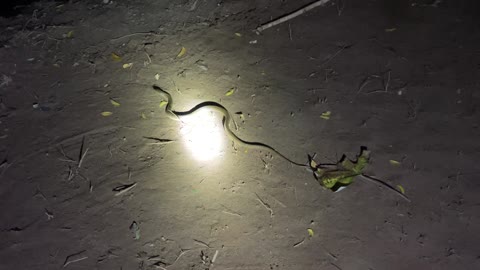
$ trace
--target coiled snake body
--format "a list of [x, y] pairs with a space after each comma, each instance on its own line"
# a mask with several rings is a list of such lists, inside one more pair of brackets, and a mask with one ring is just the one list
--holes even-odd
[[181, 116], [186, 116], [192, 114], [201, 109], [206, 108], [219, 112], [223, 115], [223, 128], [229, 138], [233, 141], [251, 148], [256, 148], [273, 152], [285, 160], [294, 165], [299, 166], [306, 167], [307, 164], [298, 163], [293, 161], [282, 154], [274, 148], [266, 144], [259, 142], [254, 142], [246, 141], [240, 138], [230, 129], [229, 125], [233, 120], [228, 110], [222, 105], [216, 102], [211, 101], [207, 101], [200, 103], [196, 105], [188, 111], [176, 111], [172, 109], [173, 103], [172, 97], [168, 92], [157, 86], [153, 84], [153, 89], [161, 94], [167, 98], [167, 103], [165, 107], [165, 112], [168, 116], [170, 118], [177, 121], [181, 121]]

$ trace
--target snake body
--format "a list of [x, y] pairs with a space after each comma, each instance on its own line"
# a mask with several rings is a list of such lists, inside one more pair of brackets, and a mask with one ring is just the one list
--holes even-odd
[[271, 146], [260, 142], [252, 142], [244, 140], [237, 136], [230, 128], [230, 124], [233, 120], [228, 110], [222, 105], [216, 102], [210, 101], [201, 102], [193, 107], [187, 111], [176, 111], [172, 109], [173, 105], [173, 101], [172, 96], [168, 92], [157, 86], [153, 84], [153, 89], [161, 94], [167, 98], [167, 103], [165, 107], [165, 112], [170, 119], [177, 121], [181, 121], [181, 117], [185, 116], [190, 115], [201, 109], [207, 108], [211, 110], [219, 112], [223, 115], [223, 128], [227, 135], [231, 140], [247, 147], [270, 151], [292, 164], [298, 166], [306, 167], [308, 165], [293, 161], [287, 157]]

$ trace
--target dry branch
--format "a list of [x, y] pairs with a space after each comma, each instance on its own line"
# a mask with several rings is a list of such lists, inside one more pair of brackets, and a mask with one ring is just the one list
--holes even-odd
[[302, 8], [294, 12], [279, 18], [275, 20], [262, 25], [255, 29], [258, 33], [259, 33], [267, 29], [277, 25], [285, 22], [305, 13], [317, 7], [322, 6], [326, 4], [332, 0], [319, 0]]

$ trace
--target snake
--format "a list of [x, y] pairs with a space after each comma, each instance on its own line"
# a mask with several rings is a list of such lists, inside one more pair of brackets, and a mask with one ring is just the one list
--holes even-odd
[[194, 106], [190, 109], [186, 111], [176, 111], [172, 109], [173, 105], [173, 100], [171, 94], [160, 87], [156, 85], [152, 85], [154, 90], [162, 95], [167, 98], [167, 102], [165, 106], [165, 112], [168, 117], [173, 120], [177, 121], [181, 121], [181, 118], [193, 114], [201, 109], [207, 108], [213, 111], [218, 112], [223, 115], [222, 124], [225, 132], [229, 139], [236, 143], [244, 146], [248, 148], [255, 148], [261, 150], [271, 151], [283, 159], [291, 164], [296, 166], [307, 167], [307, 164], [303, 164], [292, 160], [284, 155], [273, 147], [267, 144], [261, 142], [257, 142], [247, 141], [243, 139], [238, 136], [231, 130], [230, 125], [232, 122], [234, 123], [230, 113], [224, 106], [219, 103], [212, 101], [205, 101], [198, 104]]

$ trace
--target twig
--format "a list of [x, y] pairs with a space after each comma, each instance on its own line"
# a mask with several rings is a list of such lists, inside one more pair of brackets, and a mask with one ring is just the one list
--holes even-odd
[[196, 244], [203, 246], [207, 248], [211, 248], [208, 244], [202, 241], [195, 239], [193, 239]]
[[387, 71], [383, 73], [384, 74], [380, 76], [378, 75], [371, 75], [372, 79], [373, 78], [381, 79], [383, 87], [383, 89], [375, 90], [368, 92], [365, 94], [380, 93], [388, 93], [389, 85], [390, 87], [391, 75], [391, 70], [387, 70]]
[[331, 1], [332, 0], [319, 0], [300, 9], [287, 15], [286, 15], [275, 20], [262, 25], [256, 28], [255, 30], [259, 33], [267, 29], [277, 25], [285, 22], [305, 13], [317, 7], [322, 6]]
[[343, 269], [336, 265], [337, 264], [331, 263], [330, 262], [331, 265], [335, 267], [335, 268], [339, 270], [343, 270]]
[[288, 24], [289, 32], [289, 37], [290, 41], [294, 40], [292, 38], [292, 31], [290, 23]]
[[387, 188], [394, 192], [398, 195], [405, 199], [406, 201], [411, 202], [411, 201], [408, 197], [398, 190], [389, 184], [379, 179], [369, 176], [365, 174], [361, 174], [358, 176], [362, 176], [365, 179], [373, 183], [378, 184]]
[[224, 208], [226, 209], [222, 211], [224, 213], [240, 217], [242, 217], [242, 215], [230, 209], [223, 205], [220, 205]]
[[180, 94], [182, 94], [180, 90], [177, 86], [174, 80], [172, 78], [171, 80], [174, 86], [176, 91]]
[[65, 267], [72, 263], [77, 262], [84, 260], [88, 258], [87, 256], [83, 255], [86, 251], [87, 250], [84, 250], [77, 253], [73, 254], [72, 254], [66, 257], [65, 261], [63, 265], [63, 267]]
[[345, 49], [347, 49], [353, 46], [353, 44], [348, 44], [350, 45], [345, 45], [341, 46], [339, 50], [338, 50], [330, 57], [318, 66], [319, 67], [321, 67], [325, 65], [329, 62], [339, 54]]
[[216, 250], [213, 257], [211, 261], [211, 265], [212, 264], [216, 261], [217, 255], [218, 257], [219, 252], [220, 251]]
[[112, 42], [125, 38], [130, 37], [137, 35], [151, 35], [163, 37], [167, 36], [168, 35], [153, 33], [155, 32], [137, 32], [135, 33], [127, 34], [125, 35], [110, 39], [111, 43]]
[[113, 189], [112, 191], [116, 192], [115, 196], [119, 196], [125, 193], [134, 188], [137, 184], [135, 181], [134, 183], [125, 185], [118, 186]]
[[64, 150], [62, 144], [61, 146], [60, 144], [59, 149], [61, 153], [64, 157], [66, 159], [59, 159], [59, 160], [67, 162], [77, 162], [71, 158], [67, 156]]
[[159, 145], [168, 144], [174, 142], [174, 140], [167, 139], [163, 139], [155, 137], [143, 136], [143, 138], [151, 140], [153, 140], [156, 142], [154, 143], [150, 143], [153, 144], [161, 144]]
[[146, 52], [144, 52], [147, 57], [148, 61], [146, 62], [147, 64], [144, 63], [145, 66], [147, 66], [147, 65], [152, 63], [152, 60], [149, 54], [145, 51]]
[[274, 215], [274, 213], [272, 209], [269, 205], [270, 204], [268, 204], [261, 199], [257, 193], [254, 194], [257, 196], [257, 200], [270, 212], [270, 216], [273, 217]]
[[180, 253], [175, 260], [171, 265], [175, 264], [180, 258], [181, 257], [188, 252], [192, 250], [190, 249], [181, 249], [181, 252]]
[[294, 244], [293, 247], [297, 247], [303, 244], [305, 240], [305, 238], [302, 239], [302, 240]]
[[87, 148], [80, 159], [78, 163], [78, 168], [81, 168], [81, 166], [86, 155], [89, 149], [90, 148]]
[[388, 88], [390, 83], [391, 75], [391, 70], [388, 70], [387, 73], [387, 79], [386, 83], [383, 79], [384, 83], [384, 86], [385, 92], [388, 92]]
[[360, 94], [360, 93], [366, 85], [370, 83], [372, 78], [379, 78], [379, 76], [377, 75], [368, 75], [362, 82], [359, 87], [357, 91], [357, 95]]
[[284, 208], [286, 208], [288, 207], [276, 198], [273, 196], [271, 196], [278, 204]]
[[54, 218], [54, 217], [53, 213], [49, 211], [49, 210], [45, 208], [44, 211], [45, 209], [45, 215], [47, 216], [47, 220], [50, 220]]

